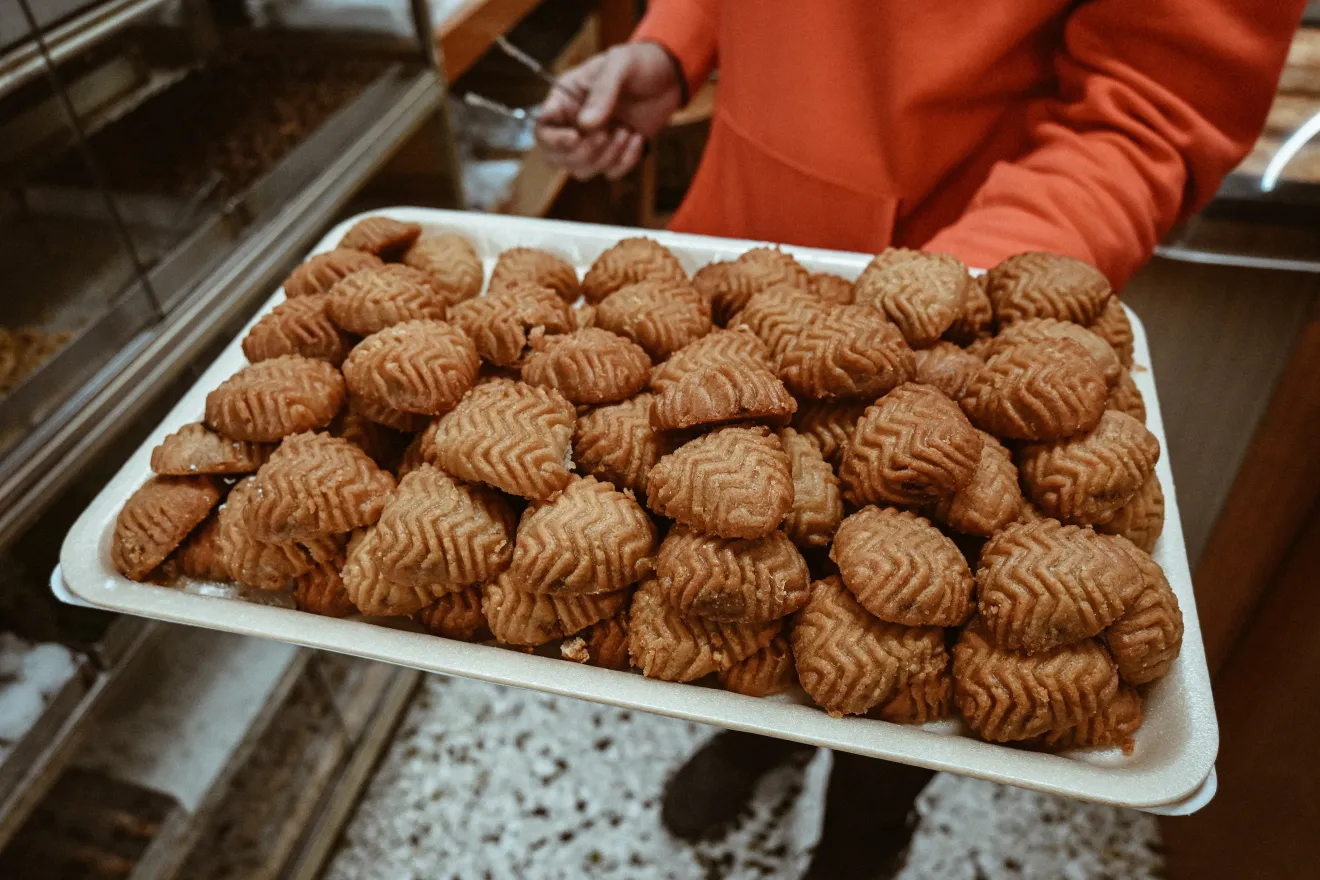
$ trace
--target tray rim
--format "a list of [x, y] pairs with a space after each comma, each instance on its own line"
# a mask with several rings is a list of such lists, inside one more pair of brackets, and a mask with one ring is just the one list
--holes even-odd
[[[815, 708], [774, 698], [755, 699], [715, 689], [647, 679], [638, 674], [581, 666], [553, 658], [454, 641], [385, 626], [362, 627], [362, 621], [325, 618], [284, 608], [206, 596], [126, 580], [109, 564], [109, 537], [118, 508], [150, 472], [149, 452], [168, 432], [200, 417], [205, 394], [245, 360], [239, 345], [248, 328], [283, 298], [278, 288], [79, 516], [61, 547], [61, 577], [70, 594], [98, 608], [278, 640], [444, 674], [452, 674], [829, 747], [1084, 800], [1138, 808], [1171, 807], [1197, 793], [1210, 776], [1218, 748], [1218, 728], [1168, 456], [1163, 454], [1156, 468], [1166, 494], [1166, 527], [1158, 553], [1182, 606], [1185, 632], [1181, 656], [1166, 686], [1181, 682], [1182, 689], [1168, 696], [1185, 704], [1187, 733], [1170, 761], [1155, 767], [1107, 766], [1058, 755], [1020, 750], [924, 728], [851, 718], [836, 719]], [[642, 234], [679, 249], [714, 251], [718, 259], [767, 243], [643, 229], [397, 206], [364, 212], [335, 225], [309, 253], [328, 251], [350, 225], [363, 216], [383, 214], [472, 235], [565, 236], [571, 250], [595, 252], [621, 238]], [[784, 245], [782, 249], [819, 267], [855, 272], [870, 255]], [[1157, 394], [1149, 367], [1132, 373], [1147, 402], [1149, 427], [1166, 448]], [[1140, 365], [1150, 363], [1143, 325], [1129, 308]]]

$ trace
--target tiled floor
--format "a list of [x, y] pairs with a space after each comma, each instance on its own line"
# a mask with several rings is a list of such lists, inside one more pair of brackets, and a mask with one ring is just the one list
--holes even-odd
[[[749, 816], [721, 842], [690, 846], [671, 838], [659, 824], [658, 795], [669, 772], [715, 731], [701, 725], [466, 680], [429, 677], [345, 834], [345, 841], [326, 874], [327, 880], [529, 878], [577, 876], [619, 878], [795, 878], [803, 871], [821, 824], [820, 805], [830, 759], [822, 752], [804, 768], [784, 768], [763, 781]], [[1159, 875], [1158, 832], [1153, 818], [1131, 811], [1094, 806], [941, 774], [918, 802], [922, 818], [903, 878], [1139, 878]]]

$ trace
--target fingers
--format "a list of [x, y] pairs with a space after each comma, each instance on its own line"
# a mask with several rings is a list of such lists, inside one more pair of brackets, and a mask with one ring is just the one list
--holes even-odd
[[611, 51], [600, 57], [600, 63], [590, 82], [586, 83], [589, 89], [576, 121], [580, 127], [588, 129], [600, 128], [613, 113], [630, 64], [630, 56], [627, 52]]
[[631, 170], [637, 164], [641, 157], [645, 146], [645, 140], [640, 134], [632, 133], [627, 137], [624, 146], [619, 155], [612, 164], [604, 168], [603, 172], [609, 180], [619, 180]]

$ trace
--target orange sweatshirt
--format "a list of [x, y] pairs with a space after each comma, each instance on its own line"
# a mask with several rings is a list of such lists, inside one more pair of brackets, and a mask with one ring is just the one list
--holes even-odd
[[1120, 286], [1138, 270], [1173, 223], [1205, 206], [1223, 178], [1246, 154], [1263, 124], [1304, 0], [816, 0], [653, 0], [633, 39], [658, 41], [676, 56], [694, 90], [719, 62], [720, 80], [710, 139], [697, 175], [671, 227], [678, 230], [868, 252], [893, 244], [952, 252], [971, 265], [986, 267], [1022, 249], [1048, 249], [1093, 262]]

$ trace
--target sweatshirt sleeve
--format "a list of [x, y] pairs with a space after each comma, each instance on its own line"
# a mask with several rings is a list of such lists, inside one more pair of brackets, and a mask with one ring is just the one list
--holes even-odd
[[687, 81], [687, 94], [694, 94], [706, 81], [715, 67], [717, 54], [718, 0], [651, 0], [646, 13], [632, 37], [632, 41], [653, 41], [659, 43], [679, 61]]
[[1149, 259], [1157, 243], [1177, 221], [1205, 207], [1223, 179], [1246, 155], [1264, 123], [1290, 43], [1305, 4], [1302, 0], [1092, 0], [1079, 5], [1066, 21], [1055, 63], [1058, 87], [1027, 110], [1031, 146], [1018, 160], [996, 165], [959, 219], [926, 242], [926, 250], [953, 252], [971, 265], [990, 266], [1015, 252], [1050, 249], [1097, 265], [1119, 287]]

